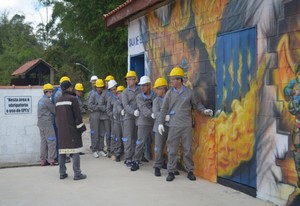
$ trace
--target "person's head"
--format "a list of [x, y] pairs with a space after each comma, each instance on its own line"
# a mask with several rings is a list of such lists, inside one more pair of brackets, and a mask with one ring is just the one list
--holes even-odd
[[82, 96], [84, 89], [83, 84], [79, 83], [78, 82], [75, 86], [75, 92], [77, 96]]
[[141, 87], [143, 93], [148, 94], [150, 94], [151, 88], [151, 81], [149, 77], [147, 76], [142, 76], [139, 83], [138, 83]]
[[46, 96], [51, 97], [53, 93], [53, 86], [49, 83], [45, 84], [43, 87], [43, 91]]
[[67, 76], [63, 76], [63, 78], [62, 76], [59, 82], [59, 84], [60, 84], [65, 81], [67, 81], [71, 82], [71, 79]]
[[97, 81], [98, 77], [94, 75], [93, 75], [90, 80], [91, 84], [92, 84], [92, 88], [95, 88], [96, 79]]
[[60, 86], [62, 90], [63, 91], [67, 91], [71, 92], [73, 89], [73, 87], [70, 81], [63, 81], [60, 85]]
[[125, 87], [121, 85], [119, 86], [118, 86], [116, 90], [117, 96], [120, 96], [123, 91], [124, 91]]
[[183, 69], [182, 69], [179, 67], [174, 67], [171, 71], [169, 75], [170, 81], [170, 85], [173, 87], [178, 88], [182, 86], [183, 84], [184, 73]]
[[117, 84], [118, 83], [114, 80], [110, 80], [107, 85], [107, 88], [111, 93], [116, 94]]
[[108, 75], [107, 77], [106, 75], [105, 81], [104, 79], [106, 88], [108, 88], [108, 82], [115, 79], [114, 78], [112, 75]]
[[300, 83], [295, 83], [293, 87], [293, 95], [296, 96], [300, 95]]
[[135, 71], [128, 71], [125, 77], [126, 79], [127, 85], [130, 87], [135, 86], [138, 81], [138, 79], [137, 75]]
[[154, 88], [157, 95], [157, 96], [162, 97], [165, 95], [168, 89], [168, 84], [166, 79], [164, 78], [158, 78], [155, 82], [154, 87], [152, 88]]
[[95, 83], [95, 86], [98, 94], [101, 94], [105, 85], [103, 80], [101, 79], [97, 79]]

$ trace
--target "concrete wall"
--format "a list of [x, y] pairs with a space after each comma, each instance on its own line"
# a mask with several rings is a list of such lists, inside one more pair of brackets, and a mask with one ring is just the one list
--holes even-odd
[[[0, 87], [0, 159], [0, 163], [33, 163], [39, 161], [40, 151], [40, 140], [39, 131], [37, 125], [37, 102], [43, 96], [42, 87]], [[15, 100], [10, 102], [8, 98], [11, 98]]]

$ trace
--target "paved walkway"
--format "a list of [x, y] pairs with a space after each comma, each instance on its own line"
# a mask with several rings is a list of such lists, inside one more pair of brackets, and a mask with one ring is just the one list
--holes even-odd
[[93, 158], [89, 148], [89, 137], [85, 134], [84, 141], [85, 155], [81, 155], [81, 164], [82, 172], [88, 176], [87, 180], [73, 181], [72, 164], [68, 163], [67, 165], [69, 177], [63, 180], [59, 180], [58, 166], [50, 166], [42, 167], [38, 166], [9, 168], [0, 169], [0, 206], [52, 206], [56, 205], [61, 206], [127, 206], [127, 205], [134, 206], [168, 206], [181, 206], [185, 205], [190, 206], [251, 206], [255, 205], [260, 206], [271, 206], [272, 204], [249, 196], [227, 187], [198, 178], [193, 182], [186, 178], [186, 173], [181, 172], [180, 176], [177, 176], [173, 182], [166, 182], [167, 170], [162, 170], [162, 177], [155, 177], [153, 173], [152, 162], [144, 164], [138, 171], [132, 172], [122, 162], [118, 163], [108, 158]]

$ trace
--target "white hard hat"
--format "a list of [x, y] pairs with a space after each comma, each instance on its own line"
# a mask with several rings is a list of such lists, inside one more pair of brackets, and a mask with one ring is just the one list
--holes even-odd
[[141, 85], [148, 84], [146, 83], [151, 83], [151, 81], [149, 77], [147, 76], [142, 76], [139, 83], [137, 84]]
[[91, 82], [97, 80], [99, 78], [97, 76], [93, 75], [90, 80]]
[[114, 80], [110, 80], [108, 83], [108, 88], [106, 89], [110, 89], [117, 85], [117, 82]]

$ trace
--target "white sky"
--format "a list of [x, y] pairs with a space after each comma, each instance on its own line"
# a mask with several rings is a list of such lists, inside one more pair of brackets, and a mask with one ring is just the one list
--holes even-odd
[[9, 13], [8, 18], [10, 19], [16, 14], [23, 14], [25, 17], [25, 22], [28, 23], [32, 23], [32, 25], [35, 29], [35, 26], [42, 22], [42, 23], [46, 24], [49, 20], [51, 17], [52, 12], [52, 8], [48, 7], [48, 19], [47, 16], [47, 9], [42, 7], [38, 1], [39, 0], [0, 0], [0, 15], [2, 15], [5, 11]]

